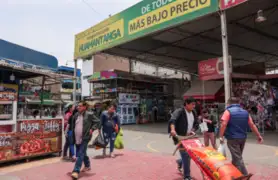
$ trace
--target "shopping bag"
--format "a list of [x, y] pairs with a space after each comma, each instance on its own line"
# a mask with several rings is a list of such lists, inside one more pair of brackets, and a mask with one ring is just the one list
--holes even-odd
[[202, 122], [199, 126], [201, 130], [202, 134], [203, 133], [208, 131], [208, 127], [206, 122]]
[[92, 144], [93, 145], [89, 147], [92, 147], [96, 149], [105, 148], [106, 148], [107, 144], [108, 144], [105, 140], [103, 136], [102, 131], [100, 131], [96, 138], [94, 140]]
[[222, 154], [222, 155], [226, 157], [226, 151], [224, 143], [220, 143], [220, 146], [218, 148], [218, 152]]
[[116, 137], [114, 144], [114, 147], [117, 149], [123, 149], [124, 148], [123, 139], [123, 132], [122, 127]]

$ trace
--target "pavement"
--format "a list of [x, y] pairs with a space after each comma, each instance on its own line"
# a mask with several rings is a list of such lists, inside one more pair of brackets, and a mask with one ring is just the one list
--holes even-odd
[[[81, 179], [112, 180], [160, 180], [177, 180], [182, 179], [176, 168], [175, 159], [178, 158], [171, 155], [174, 149], [173, 144], [166, 131], [166, 124], [160, 124], [134, 125], [123, 126], [124, 130], [124, 137], [125, 149], [121, 151], [115, 151], [118, 156], [114, 159], [106, 158], [101, 158], [101, 150], [88, 149], [88, 153], [91, 158], [92, 171], [90, 172], [81, 174]], [[47, 157], [33, 160], [28, 163], [11, 163], [4, 166], [0, 166], [0, 179], [7, 180], [41, 180], [45, 179], [58, 180], [62, 180], [71, 179], [70, 174], [74, 164], [69, 162], [63, 162], [57, 157]], [[254, 136], [250, 135], [244, 151], [244, 159], [248, 168], [249, 172], [255, 174], [251, 180], [276, 180], [278, 173], [278, 144], [277, 137], [278, 133], [265, 133], [265, 142], [262, 146], [257, 144]], [[192, 163], [192, 175], [197, 179], [201, 179], [200, 172], [194, 163]]]

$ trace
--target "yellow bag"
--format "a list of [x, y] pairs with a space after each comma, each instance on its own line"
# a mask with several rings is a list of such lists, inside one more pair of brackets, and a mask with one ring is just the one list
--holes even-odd
[[117, 136], [114, 143], [114, 147], [117, 149], [124, 149], [123, 136], [123, 132], [122, 128], [121, 128], [118, 134], [117, 135]]

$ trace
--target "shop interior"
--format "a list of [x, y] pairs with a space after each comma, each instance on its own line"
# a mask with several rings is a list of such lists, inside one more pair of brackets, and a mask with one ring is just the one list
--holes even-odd
[[[93, 84], [94, 89], [92, 94], [95, 96], [99, 96], [102, 97], [102, 100], [111, 99], [116, 99], [118, 106], [118, 112], [121, 117], [122, 124], [129, 124], [142, 123], [147, 121], [152, 122], [167, 121], [167, 114], [169, 107], [173, 107], [173, 101], [169, 100], [173, 98], [173, 94], [166, 91], [168, 84], [164, 79], [157, 77], [145, 75], [137, 74], [132, 74], [128, 72], [119, 71], [115, 70], [116, 71], [98, 72], [94, 74], [90, 79], [89, 77], [89, 82]], [[97, 76], [98, 73], [101, 76]]]

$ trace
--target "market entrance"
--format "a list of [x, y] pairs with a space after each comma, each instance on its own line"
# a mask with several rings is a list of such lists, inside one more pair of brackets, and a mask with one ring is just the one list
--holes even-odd
[[[210, 0], [202, 7], [185, 12], [181, 15], [175, 14], [175, 19], [171, 15], [167, 20], [162, 18], [157, 24], [152, 24], [148, 26], [140, 24], [140, 22], [144, 22], [149, 18], [173, 7], [174, 3], [169, 2], [159, 8], [153, 6], [151, 1], [144, 1], [120, 13], [124, 21], [124, 35], [119, 39], [112, 41], [108, 44], [99, 44], [99, 46], [94, 46], [88, 47], [87, 51], [80, 51], [78, 46], [85, 37], [85, 32], [78, 34], [76, 39], [77, 45], [75, 53], [75, 58], [86, 58], [99, 51], [109, 54], [128, 58], [134, 61], [151, 63], [161, 67], [167, 67], [188, 72], [192, 74], [208, 73], [201, 80], [214, 80], [223, 82], [224, 74], [224, 67], [222, 58], [223, 54], [223, 45], [221, 35], [226, 35], [221, 33], [221, 23], [218, 4], [221, 4], [227, 1]], [[233, 78], [233, 88], [225, 91], [229, 91], [234, 95], [239, 96], [246, 106], [253, 104], [249, 100], [254, 98], [259, 98], [257, 91], [251, 98], [243, 95], [255, 84], [259, 84], [259, 94], [263, 98], [260, 104], [253, 105], [262, 112], [264, 119], [270, 119], [271, 113], [265, 111], [270, 106], [271, 100], [275, 100], [275, 91], [273, 87], [276, 75], [266, 75], [266, 73], [277, 68], [278, 61], [278, 53], [276, 48], [278, 44], [277, 21], [277, 1], [273, 0], [257, 0], [255, 1], [234, 1], [242, 4], [225, 10], [226, 14], [228, 43], [230, 59], [229, 64], [232, 71], [231, 78]], [[134, 22], [139, 22], [138, 28], [131, 32], [128, 26]], [[98, 25], [88, 30], [100, 30], [103, 25], [108, 22], [104, 21]], [[136, 12], [136, 17], [130, 16], [125, 20], [125, 15], [131, 11]], [[120, 23], [114, 16], [109, 19], [109, 23], [112, 29], [112, 21]], [[276, 121], [271, 121], [272, 127], [276, 126]], [[141, 12], [143, 6], [145, 8], [146, 12]], [[220, 98], [224, 93], [219, 93]], [[200, 62], [204, 60], [209, 60], [211, 61]], [[207, 92], [205, 88], [203, 92]]]

